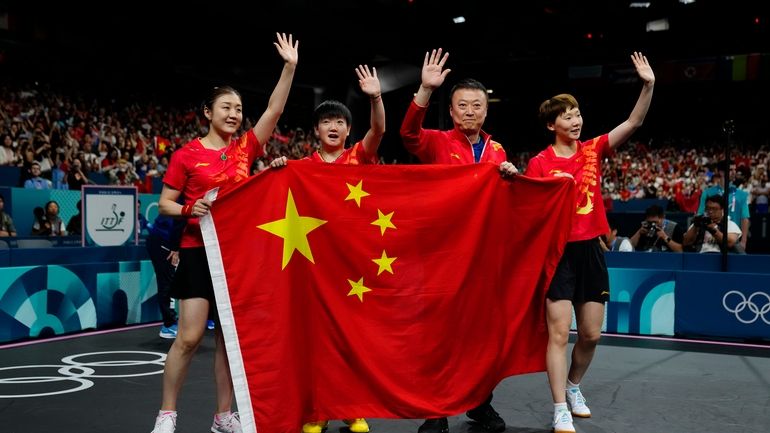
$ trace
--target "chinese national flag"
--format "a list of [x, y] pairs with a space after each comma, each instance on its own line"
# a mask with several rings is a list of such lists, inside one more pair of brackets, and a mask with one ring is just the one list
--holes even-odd
[[574, 183], [567, 179], [501, 178], [497, 166], [490, 164], [465, 165], [361, 166], [292, 161], [285, 168], [268, 170], [219, 195], [202, 227], [244, 432], [297, 433], [306, 421], [360, 417], [417, 419], [459, 414], [482, 403], [502, 378], [544, 370], [547, 335], [544, 310], [546, 290], [565, 246], [575, 205]]
[[167, 148], [171, 145], [170, 139], [159, 136], [155, 136], [155, 147], [154, 151], [157, 156], [161, 156], [165, 154]]

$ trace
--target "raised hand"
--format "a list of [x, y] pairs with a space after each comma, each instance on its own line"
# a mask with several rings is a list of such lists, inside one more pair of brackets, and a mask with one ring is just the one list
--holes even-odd
[[375, 98], [381, 95], [381, 85], [377, 75], [376, 68], [372, 67], [370, 72], [368, 65], [359, 65], [355, 71], [359, 79], [359, 83], [361, 90], [371, 98]]
[[279, 54], [286, 63], [297, 66], [298, 58], [298, 49], [299, 41], [294, 41], [292, 34], [287, 35], [284, 33], [276, 33], [277, 41], [273, 43], [277, 49]]
[[640, 52], [634, 52], [631, 56], [632, 61], [640, 78], [645, 84], [652, 85], [655, 81], [655, 77], [652, 69], [646, 57]]
[[451, 69], [443, 69], [449, 54], [447, 51], [442, 57], [442, 50], [440, 47], [438, 50], [434, 49], [430, 53], [426, 53], [421, 75], [422, 85], [423, 86], [432, 90], [438, 88], [444, 81]]

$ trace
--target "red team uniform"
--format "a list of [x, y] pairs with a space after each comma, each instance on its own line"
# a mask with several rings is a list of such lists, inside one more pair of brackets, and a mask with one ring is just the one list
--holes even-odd
[[[263, 146], [259, 142], [251, 129], [239, 138], [233, 138], [228, 146], [221, 150], [208, 149], [203, 146], [199, 138], [195, 138], [180, 149], [174, 152], [163, 181], [167, 185], [181, 192], [183, 204], [193, 204], [212, 188], [239, 182], [249, 177], [250, 169], [256, 158], [264, 154]], [[188, 218], [187, 223], [181, 241], [181, 248], [204, 247], [198, 218]]]
[[[471, 164], [475, 163], [472, 144], [468, 140], [465, 134], [456, 128], [445, 131], [430, 129], [423, 129], [422, 125], [427, 109], [418, 105], [412, 100], [407, 112], [400, 131], [404, 144], [408, 151], [416, 156], [424, 163], [449, 164]], [[498, 165], [507, 160], [505, 150], [501, 144], [491, 139], [491, 135], [481, 130], [480, 135], [485, 144], [478, 162], [491, 162]]]
[[572, 174], [577, 186], [576, 210], [572, 222], [572, 226], [568, 242], [572, 242], [593, 239], [608, 232], [609, 228], [601, 192], [601, 162], [610, 152], [608, 135], [606, 134], [587, 141], [577, 141], [578, 148], [575, 154], [569, 158], [560, 157], [555, 154], [551, 145], [531, 159], [526, 169], [525, 175], [533, 177], [549, 177], [560, 172]]
[[366, 154], [362, 141], [359, 141], [353, 146], [344, 150], [334, 161], [327, 161], [322, 158], [318, 151], [315, 152], [308, 157], [304, 158], [306, 160], [310, 160], [314, 162], [322, 162], [338, 164], [348, 164], [352, 165], [369, 164], [377, 164], [379, 160], [377, 154], [371, 155]]

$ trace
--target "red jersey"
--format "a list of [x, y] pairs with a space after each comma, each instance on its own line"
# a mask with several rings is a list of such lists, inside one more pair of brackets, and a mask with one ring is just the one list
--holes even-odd
[[569, 173], [573, 176], [577, 186], [577, 200], [576, 211], [573, 217], [571, 232], [567, 241], [571, 242], [592, 239], [607, 233], [609, 229], [601, 191], [601, 160], [609, 154], [608, 135], [604, 135], [584, 142], [578, 141], [576, 154], [568, 158], [560, 157], [555, 154], [552, 146], [549, 146], [529, 161], [525, 175], [533, 177], [548, 177], [561, 172]]
[[372, 155], [366, 154], [362, 141], [359, 141], [353, 146], [344, 150], [334, 161], [327, 161], [322, 158], [318, 151], [315, 152], [308, 157], [304, 158], [315, 162], [325, 162], [337, 164], [348, 164], [352, 165], [369, 164], [377, 164], [379, 160], [376, 154]]
[[[463, 132], [456, 128], [446, 131], [423, 129], [422, 125], [427, 109], [418, 105], [412, 100], [401, 127], [400, 133], [407, 150], [415, 155], [424, 163], [453, 164], [471, 164], [475, 163], [473, 147]], [[480, 135], [485, 144], [478, 162], [490, 162], [499, 164], [507, 160], [506, 153], [501, 144], [491, 139], [491, 135], [481, 130]]]
[[[259, 144], [253, 130], [249, 130], [240, 138], [233, 138], [228, 146], [220, 150], [207, 149], [202, 144], [199, 138], [194, 139], [173, 153], [168, 169], [163, 179], [164, 183], [170, 187], [182, 192], [183, 204], [194, 204], [196, 200], [203, 198], [205, 193], [215, 187], [242, 181], [249, 176], [249, 169], [256, 158], [263, 155], [263, 146]], [[198, 218], [189, 218], [183, 233], [180, 246], [184, 248], [204, 246]]]

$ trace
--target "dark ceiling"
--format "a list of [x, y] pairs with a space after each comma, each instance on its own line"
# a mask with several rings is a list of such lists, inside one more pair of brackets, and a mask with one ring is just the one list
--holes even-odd
[[[731, 54], [770, 53], [768, 2], [764, 0], [698, 0], [686, 4], [678, 0], [648, 0], [649, 8], [630, 8], [630, 0], [441, 1], [437, 0], [299, 0], [236, 2], [209, 1], [169, 5], [164, 2], [91, 2], [86, 6], [66, 1], [48, 5], [32, 1], [0, 3], [0, 13], [8, 12], [9, 30], [0, 30], [0, 49], [4, 59], [1, 65], [27, 78], [74, 83], [79, 86], [102, 88], [101, 92], [143, 91], [197, 99], [203, 84], [229, 82], [247, 94], [266, 96], [274, 84], [282, 65], [272, 43], [276, 31], [293, 33], [300, 41], [300, 63], [287, 112], [300, 111], [303, 124], [317, 99], [332, 97], [351, 103], [355, 92], [354, 66], [366, 62], [387, 74], [395, 103], [386, 98], [389, 120], [398, 121], [416, 86], [425, 50], [441, 46], [450, 52], [451, 80], [471, 76], [494, 88], [502, 102], [496, 110], [505, 119], [489, 119], [494, 127], [511, 124], [510, 118], [529, 116], [540, 100], [556, 92], [571, 91], [567, 77], [568, 66], [600, 64], [625, 64], [633, 50], [642, 50], [655, 66], [664, 61]], [[669, 31], [646, 32], [647, 22], [668, 18]], [[520, 134], [531, 136], [538, 126], [533, 123], [528, 131], [502, 129], [503, 138], [510, 141]], [[625, 106], [633, 103], [636, 86], [623, 99]], [[452, 23], [457, 16], [465, 16], [465, 23]]]
[[[174, 6], [159, 2], [104, 2], [80, 6], [69, 1], [47, 5], [32, 1], [10, 3], [6, 8], [10, 12], [13, 31], [9, 39], [45, 47], [58, 53], [66, 66], [78, 68], [134, 68], [140, 76], [149, 68], [153, 74], [179, 72], [209, 76], [235, 74], [249, 80], [275, 76], [278, 61], [271, 43], [276, 31], [291, 32], [301, 40], [299, 84], [327, 87], [329, 81], [352, 79], [354, 66], [360, 63], [378, 64], [405, 63], [419, 66], [425, 51], [438, 46], [450, 50], [453, 68], [491, 68], [509, 74], [522, 66], [542, 63], [579, 64], [625, 61], [632, 50], [643, 50], [656, 59], [768, 51], [767, 1], [755, 0], [699, 0], [686, 5], [677, 0], [649, 0], [649, 8], [629, 8], [630, 0], [441, 1], [437, 0], [280, 0], [269, 2], [188, 2]], [[645, 32], [647, 21], [668, 17], [671, 29], [665, 32]], [[465, 16], [465, 23], [453, 24], [452, 17]]]

